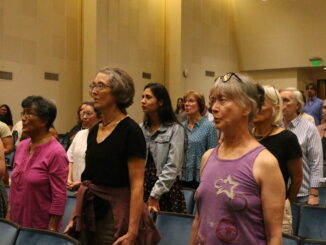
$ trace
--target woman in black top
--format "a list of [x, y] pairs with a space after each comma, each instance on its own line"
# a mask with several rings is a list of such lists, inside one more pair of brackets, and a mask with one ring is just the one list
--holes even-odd
[[[117, 68], [109, 68], [107, 67], [100, 70], [93, 81], [90, 85], [90, 94], [94, 100], [94, 106], [102, 112], [102, 121], [90, 130], [87, 141], [86, 160], [85, 169], [81, 177], [83, 183], [79, 189], [78, 196], [80, 196], [85, 188], [93, 195], [94, 200], [91, 207], [88, 202], [83, 199], [83, 210], [94, 207], [95, 215], [95, 232], [89, 232], [94, 230], [89, 221], [84, 223], [90, 226], [88, 230], [81, 233], [81, 238], [82, 244], [124, 244], [133, 245], [138, 238], [137, 237], [141, 218], [145, 215], [144, 210], [148, 212], [142, 199], [143, 193], [144, 171], [146, 152], [146, 145], [143, 134], [137, 123], [127, 116], [126, 110], [133, 102], [134, 92], [134, 84], [132, 79], [124, 70]], [[78, 197], [75, 212], [78, 212]], [[66, 230], [70, 229], [71, 221]], [[100, 188], [102, 192], [97, 192]], [[85, 221], [82, 216], [81, 221]], [[88, 193], [84, 195], [88, 197]], [[86, 216], [82, 211], [82, 215]]]
[[254, 119], [254, 135], [258, 141], [268, 149], [277, 159], [285, 182], [285, 186], [287, 186], [289, 177], [291, 180], [291, 184], [287, 191], [287, 196], [292, 204], [295, 200], [301, 185], [303, 173], [302, 170], [302, 152], [296, 135], [289, 131], [279, 126], [282, 122], [282, 101], [279, 93], [273, 86], [264, 86], [265, 94], [265, 100], [261, 109]]

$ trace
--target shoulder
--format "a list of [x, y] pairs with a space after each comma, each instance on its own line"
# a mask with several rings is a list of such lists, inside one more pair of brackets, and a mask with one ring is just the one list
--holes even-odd
[[11, 132], [10, 129], [7, 124], [4, 123], [0, 121], [0, 131], [1, 133], [0, 137], [2, 138], [6, 137], [11, 136]]
[[174, 123], [169, 127], [173, 128], [171, 129], [177, 132], [184, 132], [185, 130], [184, 126], [178, 123]]
[[128, 116], [120, 122], [119, 129], [120, 132], [124, 132], [128, 135], [135, 135], [144, 137], [143, 134], [142, 128], [140, 127], [138, 123], [136, 123], [133, 119]]
[[76, 139], [87, 137], [89, 133], [89, 129], [85, 129], [81, 130], [76, 134], [74, 139], [75, 139], [78, 138]]
[[266, 173], [267, 173], [270, 171], [276, 170], [274, 169], [279, 167], [278, 162], [274, 155], [271, 153], [266, 149], [264, 149], [258, 154], [254, 162], [254, 167], [256, 170], [263, 171]]
[[48, 148], [49, 151], [50, 149], [51, 154], [58, 155], [56, 154], [62, 155], [66, 155], [66, 152], [63, 147], [58, 141], [58, 140], [54, 138], [44, 147]]
[[318, 101], [318, 103], [323, 104], [323, 100], [321, 99], [316, 97], [316, 101]]
[[200, 125], [202, 128], [211, 129], [215, 129], [215, 124], [207, 119], [208, 118], [203, 118], [200, 124]]
[[28, 139], [25, 139], [19, 142], [17, 146], [16, 152], [18, 152], [22, 150], [23, 149], [27, 149], [25, 148], [29, 147], [30, 142], [30, 138], [26, 138]]
[[279, 135], [286, 140], [296, 140], [297, 142], [297, 136], [292, 132], [286, 129], [282, 131]]
[[200, 169], [201, 169], [201, 171], [203, 170], [206, 164], [208, 159], [214, 150], [214, 148], [212, 149], [210, 149], [205, 152], [202, 157]]

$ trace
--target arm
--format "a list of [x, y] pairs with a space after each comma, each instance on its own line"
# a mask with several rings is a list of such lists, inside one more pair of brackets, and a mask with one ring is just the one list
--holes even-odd
[[2, 179], [4, 177], [6, 169], [5, 168], [5, 162], [4, 151], [2, 141], [0, 141], [0, 179]]
[[261, 195], [263, 215], [266, 235], [268, 245], [282, 245], [282, 232], [281, 228], [284, 209], [285, 197], [285, 187], [283, 178], [276, 159], [271, 153], [264, 149], [257, 157], [254, 163], [253, 174], [261, 190]]
[[[195, 245], [195, 243], [198, 231], [199, 225], [199, 214], [197, 213], [193, 222], [192, 227], [192, 231], [190, 241], [190, 245]], [[204, 153], [204, 154], [202, 158], [201, 163], [200, 174], [202, 174], [202, 172], [206, 164], [207, 160], [211, 153], [212, 153], [213, 149], [211, 149]]]
[[310, 171], [310, 188], [309, 195], [307, 203], [309, 205], [317, 206], [319, 204], [318, 189], [320, 185], [321, 172], [323, 161], [323, 152], [320, 137], [316, 128], [317, 127], [313, 127], [310, 131], [310, 134], [307, 143], [307, 158], [308, 164]]
[[141, 217], [143, 202], [143, 191], [144, 175], [145, 159], [136, 157], [132, 157], [128, 162], [128, 168], [130, 184], [131, 193], [130, 202], [130, 214], [128, 232], [124, 235], [116, 240], [112, 245], [132, 245], [135, 241], [138, 234], [140, 218]]
[[69, 162], [68, 171], [67, 186], [69, 187], [72, 183], [73, 182], [72, 177], [72, 171], [73, 171], [72, 167], [73, 163], [71, 162]]
[[195, 245], [196, 238], [198, 231], [199, 221], [199, 217], [197, 213], [196, 215], [193, 222], [192, 227], [192, 231], [190, 241], [190, 245]]
[[162, 169], [161, 173], [159, 173], [158, 178], [152, 190], [151, 189], [150, 197], [151, 201], [156, 200], [156, 201], [160, 199], [161, 195], [169, 191], [176, 179], [179, 174], [180, 176], [181, 169], [184, 162], [184, 148], [185, 132], [183, 127], [179, 125], [175, 125], [173, 131], [170, 141], [168, 155], [167, 160]]
[[5, 155], [6, 154], [8, 154], [12, 152], [14, 148], [13, 138], [12, 136], [9, 136], [2, 138], [2, 141]]
[[66, 156], [63, 152], [59, 152], [54, 155], [52, 162], [49, 163], [49, 180], [52, 196], [52, 202], [49, 210], [50, 218], [48, 226], [49, 230], [57, 230], [59, 222], [61, 217], [64, 213], [66, 201], [66, 187], [68, 171], [68, 160]]
[[73, 140], [71, 144], [68, 149], [67, 154], [68, 159], [69, 163], [68, 170], [68, 175], [67, 184], [68, 190], [73, 181], [73, 169], [74, 155], [74, 151], [76, 143], [76, 140]]
[[302, 158], [297, 158], [295, 159], [289, 160], [286, 165], [291, 179], [291, 182], [288, 193], [288, 197], [291, 203], [292, 203], [296, 200], [297, 194], [299, 191], [302, 183], [303, 173]]

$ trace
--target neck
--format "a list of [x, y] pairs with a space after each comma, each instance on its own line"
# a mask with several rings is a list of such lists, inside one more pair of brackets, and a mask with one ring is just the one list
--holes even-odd
[[315, 97], [316, 96], [313, 96], [309, 97], [311, 96], [308, 97], [309, 101], [313, 101]]
[[275, 127], [272, 124], [272, 122], [261, 122], [259, 123], [254, 123], [255, 129], [255, 135], [258, 136], [264, 136], [270, 133], [270, 131]]
[[243, 146], [248, 144], [248, 141], [252, 140], [253, 138], [249, 132], [247, 128], [240, 129], [236, 128], [238, 129], [236, 130], [233, 129], [228, 132], [229, 131], [224, 131], [223, 143], [223, 147], [226, 148], [234, 148]]
[[121, 117], [121, 116], [125, 114], [123, 114], [118, 107], [114, 106], [115, 107], [110, 107], [103, 111], [102, 112], [102, 121], [103, 125], [106, 125]]
[[283, 120], [285, 128], [287, 128], [290, 122], [295, 119], [298, 115], [292, 115], [294, 116], [284, 117], [284, 120]]
[[160, 125], [161, 123], [161, 121], [160, 120], [157, 112], [154, 112], [150, 114], [149, 113], [148, 118], [149, 118], [151, 127], [156, 127]]
[[42, 131], [37, 132], [37, 134], [31, 134], [30, 136], [32, 144], [35, 145], [44, 143], [53, 138], [50, 132], [46, 130], [42, 130]]
[[202, 117], [199, 112], [194, 114], [188, 115], [188, 124], [192, 124], [193, 125], [197, 123], [201, 118]]

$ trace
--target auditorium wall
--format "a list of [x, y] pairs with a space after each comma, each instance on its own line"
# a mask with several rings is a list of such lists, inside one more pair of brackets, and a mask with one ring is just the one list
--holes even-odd
[[[12, 109], [14, 122], [20, 121], [19, 114], [22, 110], [20, 104], [22, 100], [29, 95], [40, 95], [52, 99], [56, 104], [58, 108], [58, 114], [57, 119], [54, 124], [59, 132], [64, 132], [68, 130], [76, 120], [76, 115], [75, 111], [81, 100], [81, 41], [80, 37], [81, 33], [81, 3], [77, 0], [58, 0], [44, 1], [30, 0], [26, 1], [20, 0], [0, 0], [0, 70], [3, 71], [13, 72], [13, 80], [0, 80], [0, 92], [1, 90], [0, 103], [7, 103]], [[59, 73], [59, 81], [54, 81], [44, 79], [44, 72]]]

